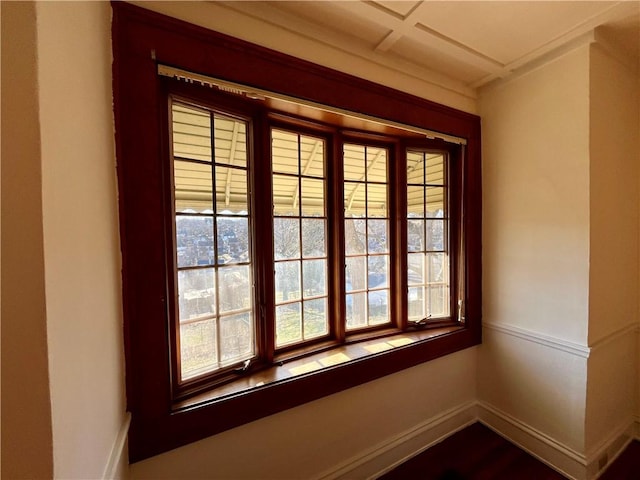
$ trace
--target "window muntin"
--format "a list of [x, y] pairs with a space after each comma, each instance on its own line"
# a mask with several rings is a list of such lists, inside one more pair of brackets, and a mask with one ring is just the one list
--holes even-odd
[[439, 152], [431, 152], [415, 150], [408, 150], [406, 154], [407, 164], [407, 288], [408, 319], [413, 322], [417, 322], [446, 318], [451, 315], [450, 294], [450, 259], [449, 230], [450, 212], [448, 198], [449, 189], [447, 171], [448, 162], [446, 154]]
[[177, 330], [179, 381], [183, 382], [224, 368], [255, 356], [255, 318], [253, 306], [253, 293], [250, 218], [249, 214], [250, 200], [248, 187], [247, 122], [230, 116], [171, 100], [171, 114], [175, 251], [175, 268], [177, 304]]
[[[280, 349], [289, 349], [332, 336], [332, 322], [341, 322], [337, 329], [347, 336], [403, 321], [395, 317], [392, 292], [399, 280], [392, 280], [393, 237], [390, 232], [391, 212], [390, 150], [385, 147], [363, 143], [342, 143], [342, 194], [343, 198], [344, 280], [341, 297], [332, 295], [330, 261], [327, 163], [328, 139], [291, 128], [270, 127], [271, 202], [273, 243], [272, 271], [273, 311], [264, 318], [272, 322], [273, 344], [257, 348], [257, 317], [253, 308], [254, 265], [251, 260], [251, 238], [247, 122], [206, 108], [174, 102], [172, 107], [176, 225], [176, 253], [179, 331], [177, 337], [181, 382], [222, 370], [255, 357], [267, 357]], [[406, 309], [409, 321], [450, 319], [449, 211], [448, 154], [409, 149], [396, 160], [406, 171], [406, 245], [399, 248], [406, 254]], [[331, 318], [336, 304], [343, 304], [344, 318]]]
[[275, 349], [309, 341], [329, 334], [327, 219], [326, 143], [323, 138], [280, 129], [271, 128], [272, 197], [275, 286]]
[[345, 143], [343, 147], [344, 195], [345, 290], [346, 294], [346, 330], [351, 331], [390, 323], [390, 260], [388, 156], [388, 149], [373, 146]]

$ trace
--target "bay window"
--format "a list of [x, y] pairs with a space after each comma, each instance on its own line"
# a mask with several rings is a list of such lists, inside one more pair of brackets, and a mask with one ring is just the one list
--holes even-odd
[[477, 117], [124, 4], [114, 4], [114, 100], [120, 205], [128, 408], [132, 411], [130, 457], [132, 462], [468, 347], [480, 342], [480, 196], [479, 121]]

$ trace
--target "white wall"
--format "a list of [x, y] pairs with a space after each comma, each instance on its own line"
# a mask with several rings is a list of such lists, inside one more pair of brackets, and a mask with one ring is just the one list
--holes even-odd
[[125, 418], [121, 288], [111, 77], [111, 8], [107, 2], [37, 2], [39, 96], [42, 154], [42, 184], [47, 325], [53, 436], [54, 472], [57, 478], [101, 478], [110, 461], [110, 454]]
[[2, 304], [2, 478], [52, 478], [53, 472], [51, 418], [47, 349], [41, 186], [41, 163], [37, 92], [36, 10], [32, 3], [1, 2], [2, 33]]
[[110, 6], [105, 2], [43, 3], [2, 4], [3, 116], [3, 265], [3, 342], [3, 459], [3, 477], [12, 478], [96, 478], [118, 471], [118, 465], [111, 454], [125, 419], [124, 407], [120, 267], [114, 158], [111, 81]]
[[483, 137], [483, 319], [491, 323], [510, 325], [578, 344], [585, 344], [587, 340], [589, 235], [589, 120], [588, 100], [589, 49], [582, 47], [530, 73], [482, 92], [480, 103]]
[[479, 350], [478, 396], [480, 400], [505, 417], [510, 417], [534, 435], [548, 438], [568, 448], [570, 456], [584, 452], [584, 420], [587, 371], [587, 341], [589, 292], [589, 46], [582, 46], [543, 66], [509, 81], [492, 86], [481, 92], [480, 111], [483, 121], [483, 318], [485, 324], [483, 343]]
[[[580, 478], [591, 478], [597, 471], [597, 460], [628, 437], [637, 407], [638, 248], [639, 141], [638, 86], [635, 74], [597, 43], [578, 48], [541, 67], [482, 90], [479, 109], [483, 120], [483, 295], [485, 334], [479, 353], [479, 402], [503, 419], [511, 418], [512, 431], [528, 432], [531, 450], [550, 461], [565, 459], [568, 473]], [[543, 448], [536, 451], [538, 440], [562, 454], [553, 459]]]
[[387, 442], [448, 410], [475, 400], [476, 348], [471, 348], [274, 415], [132, 465], [131, 476], [135, 479], [181, 478], [185, 479], [208, 478], [260, 479], [315, 478], [343, 463], [358, 457], [375, 445]]
[[638, 293], [640, 289], [638, 263], [638, 223], [640, 152], [640, 119], [637, 72], [632, 63], [623, 62], [623, 57], [611, 55], [616, 50], [606, 49], [599, 43], [591, 46], [590, 91], [591, 122], [590, 127], [590, 274], [589, 321], [589, 345], [593, 346], [589, 360], [587, 401], [586, 450], [596, 449], [599, 443], [630, 424], [636, 411], [638, 377], [636, 328], [638, 324]]

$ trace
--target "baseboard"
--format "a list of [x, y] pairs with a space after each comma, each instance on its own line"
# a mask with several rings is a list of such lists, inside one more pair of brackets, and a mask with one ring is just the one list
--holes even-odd
[[635, 423], [633, 419], [623, 423], [598, 445], [590, 450], [587, 455], [587, 463], [586, 467], [587, 475], [587, 479], [592, 480], [599, 478], [606, 470], [625, 449], [634, 438]]
[[125, 477], [122, 473], [128, 466], [127, 457], [125, 453], [129, 428], [131, 420], [131, 414], [127, 412], [115, 439], [102, 477], [105, 480], [112, 480], [116, 479], [120, 480]]
[[456, 432], [476, 422], [477, 420], [476, 401], [471, 401], [449, 410], [426, 421], [375, 446], [362, 452], [316, 477], [316, 480], [353, 479], [373, 479], [380, 476]]
[[639, 424], [637, 420], [631, 420], [621, 425], [586, 455], [566, 446], [535, 428], [484, 402], [478, 402], [477, 408], [479, 421], [533, 456], [570, 479], [579, 480], [596, 480], [606, 469], [624, 450], [633, 439]]
[[478, 417], [479, 421], [500, 435], [568, 478], [576, 480], [586, 480], [586, 457], [579, 452], [562, 444], [544, 433], [506, 413], [484, 402], [478, 402]]

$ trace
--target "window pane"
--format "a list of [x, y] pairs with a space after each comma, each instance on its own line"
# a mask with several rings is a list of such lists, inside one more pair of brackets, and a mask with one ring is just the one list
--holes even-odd
[[346, 258], [346, 290], [347, 292], [366, 289], [367, 263], [367, 257], [363, 256], [351, 257]]
[[216, 213], [225, 215], [234, 214], [246, 215], [248, 211], [247, 200], [248, 202], [247, 179], [247, 174], [246, 170], [238, 168], [232, 168], [216, 166]]
[[427, 294], [428, 298], [427, 305], [428, 311], [432, 317], [438, 317], [447, 316], [449, 310], [448, 287], [444, 285], [427, 286]]
[[389, 251], [388, 244], [388, 220], [367, 220], [368, 240], [368, 253], [385, 253]]
[[344, 152], [343, 162], [344, 168], [344, 180], [352, 180], [361, 181], [365, 180], [365, 150], [364, 146], [346, 144], [343, 146]]
[[408, 252], [419, 252], [424, 250], [425, 246], [425, 237], [424, 239], [425, 231], [424, 232], [425, 224], [425, 220], [407, 220], [407, 234]]
[[239, 218], [217, 217], [218, 259], [218, 264], [241, 263], [249, 262], [249, 243], [248, 218]]
[[174, 164], [175, 206], [176, 212], [197, 213], [212, 213], [213, 206], [212, 199], [212, 172], [211, 165], [192, 162], [188, 162], [176, 160]]
[[381, 290], [369, 292], [368, 297], [368, 321], [369, 325], [377, 325], [389, 322], [389, 313], [388, 290]]
[[407, 231], [408, 269], [407, 267], [409, 319], [414, 321], [429, 318], [448, 316], [450, 312], [448, 295], [449, 287], [448, 237], [446, 169], [446, 156], [440, 153], [416, 152], [407, 151], [407, 166], [408, 184], [407, 190], [408, 210]]
[[300, 223], [298, 219], [282, 218], [274, 218], [274, 255], [276, 260], [300, 258], [300, 234], [299, 229]]
[[211, 124], [210, 115], [208, 111], [197, 109], [189, 106], [173, 103], [172, 110], [173, 156], [177, 157], [195, 160], [211, 161]]
[[345, 217], [360, 217], [366, 215], [366, 184], [362, 183], [345, 182], [344, 187], [344, 201]]
[[424, 218], [425, 214], [425, 209], [424, 205], [425, 201], [424, 194], [424, 186], [415, 187], [417, 186], [407, 186], [407, 213], [409, 218]]
[[424, 287], [410, 287], [408, 290], [408, 316], [409, 320], [414, 321], [418, 321], [424, 319], [426, 316], [425, 304]]
[[298, 134], [293, 133], [280, 130], [272, 129], [272, 171], [275, 173], [282, 173], [299, 174], [299, 169]]
[[301, 172], [304, 175], [318, 177], [324, 177], [324, 140], [319, 138], [314, 137], [300, 136]]
[[180, 325], [181, 379], [187, 379], [217, 368], [216, 319], [210, 319], [192, 323]]
[[367, 153], [367, 175], [366, 180], [369, 182], [381, 182], [386, 183], [387, 177], [387, 150], [379, 148], [366, 147]]
[[426, 220], [426, 236], [427, 240], [426, 249], [428, 251], [443, 251], [445, 247], [445, 243], [444, 220]]
[[436, 282], [443, 282], [448, 281], [448, 256], [443, 253], [429, 253], [427, 256], [427, 280], [429, 283]]
[[[174, 188], [177, 273], [178, 312], [182, 324], [179, 333], [181, 380], [211, 372], [231, 363], [236, 363], [253, 356], [254, 331], [249, 212], [247, 126], [246, 122], [225, 115], [174, 103], [172, 107]], [[212, 268], [192, 268], [210, 265]]]
[[304, 298], [326, 295], [326, 261], [322, 260], [311, 260], [309, 261], [303, 261], [303, 276]]
[[389, 257], [385, 254], [380, 256], [372, 256], [368, 257], [368, 289], [388, 287], [389, 286], [388, 279], [388, 263]]
[[424, 285], [426, 280], [424, 272], [425, 259], [425, 255], [421, 253], [413, 253], [408, 255], [408, 285]]
[[251, 292], [251, 285], [252, 285], [249, 266], [239, 266], [227, 267], [226, 266], [218, 268], [219, 304], [219, 314], [227, 313], [232, 311], [249, 309], [252, 307]]
[[307, 217], [320, 216], [325, 216], [324, 180], [321, 180], [302, 178], [302, 215]]
[[220, 355], [222, 363], [233, 363], [248, 357], [253, 356], [253, 327], [251, 317], [249, 313], [239, 314], [220, 318]]
[[326, 250], [325, 237], [326, 239], [325, 229], [326, 221], [322, 219], [302, 219], [302, 251], [303, 257], [321, 257], [326, 255]]
[[388, 217], [387, 200], [387, 185], [371, 184], [367, 184], [367, 217]]
[[291, 304], [276, 306], [276, 345], [277, 347], [292, 343], [298, 342], [302, 340], [301, 303], [297, 302]]
[[246, 127], [245, 122], [217, 114], [214, 117], [215, 143], [215, 162], [235, 166], [246, 167], [247, 163], [246, 134]]
[[427, 187], [426, 190], [426, 209], [427, 211], [426, 216], [432, 218], [440, 218], [445, 217], [445, 212], [444, 193], [445, 189], [442, 187]]
[[426, 184], [435, 185], [445, 185], [445, 160], [443, 154], [426, 154]]
[[216, 309], [215, 298], [215, 272], [213, 268], [207, 268], [205, 269], [186, 270], [178, 272], [179, 312], [180, 321], [187, 320], [204, 316], [209, 316], [215, 314]]
[[293, 300], [298, 300], [301, 298], [300, 275], [300, 261], [287, 261], [285, 262], [278, 262], [275, 266], [275, 286], [276, 304]]
[[176, 231], [177, 259], [178, 267], [184, 267], [202, 265], [211, 265], [215, 262], [213, 232], [213, 218], [208, 216], [176, 216]]
[[305, 340], [321, 336], [328, 334], [327, 305], [327, 298], [321, 298], [303, 302], [304, 309], [303, 313], [304, 317], [304, 336]]
[[424, 162], [424, 153], [420, 152], [415, 152], [407, 151], [407, 183], [422, 186], [425, 180], [424, 173], [425, 175]]
[[367, 295], [364, 291], [363, 293], [347, 294], [346, 297], [346, 305], [347, 329], [357, 328], [367, 326]]
[[345, 219], [345, 250], [347, 255], [360, 254], [366, 253], [366, 236], [365, 232], [366, 228], [366, 220], [362, 219], [353, 219], [355, 220]]
[[273, 207], [274, 215], [279, 216], [299, 216], [299, 191], [298, 178], [294, 177], [278, 175], [273, 175]]

